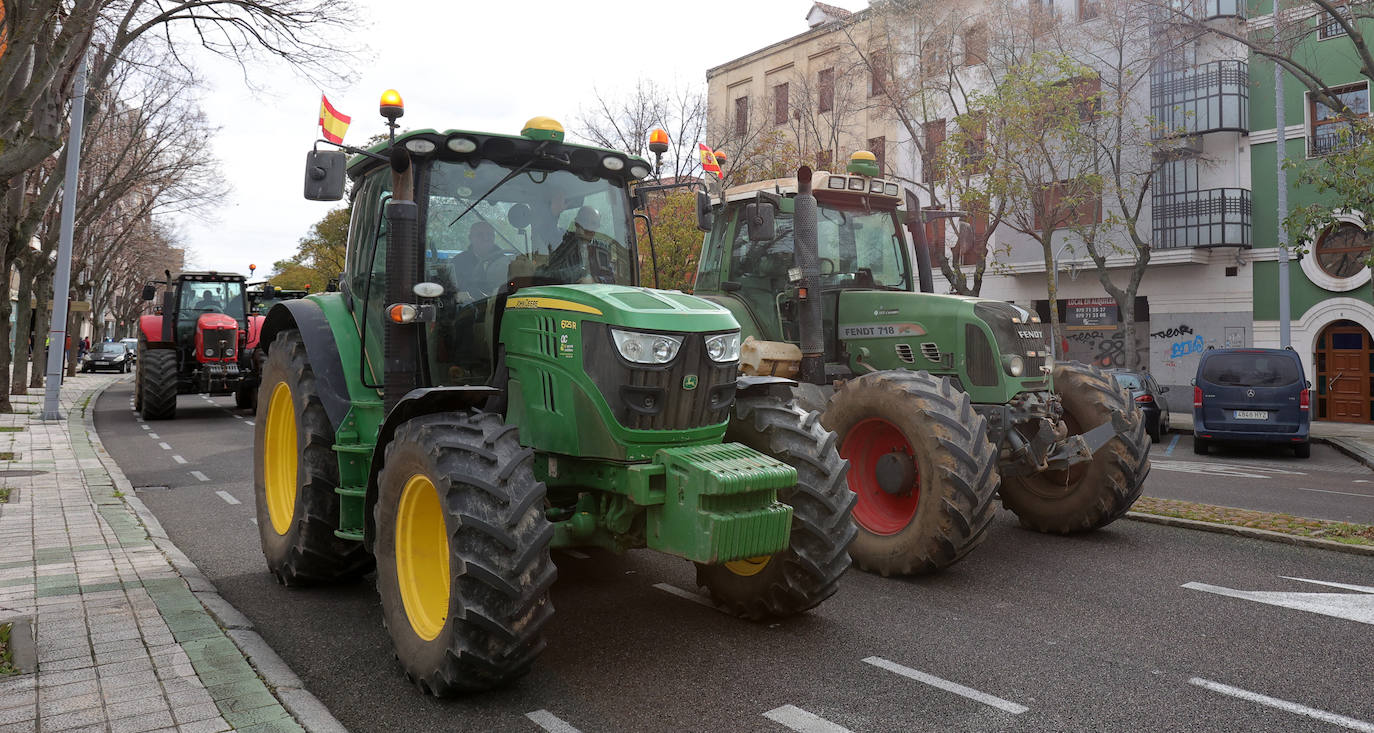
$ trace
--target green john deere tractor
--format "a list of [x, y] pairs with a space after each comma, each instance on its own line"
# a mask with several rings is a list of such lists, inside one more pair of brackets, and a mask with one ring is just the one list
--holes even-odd
[[[849, 461], [848, 483], [859, 498], [853, 513], [860, 532], [849, 550], [859, 567], [886, 575], [930, 572], [953, 564], [981, 542], [993, 516], [995, 495], [1030, 529], [1066, 534], [1099, 528], [1122, 516], [1139, 496], [1148, 468], [1148, 441], [1139, 410], [1109, 375], [1081, 363], [1054, 363], [1046, 327], [1035, 314], [1002, 301], [933, 294], [921, 209], [909, 191], [905, 213], [898, 183], [880, 178], [871, 153], [860, 151], [844, 174], [799, 170], [797, 178], [766, 181], [728, 189], [715, 203], [699, 194], [702, 228], [709, 228], [693, 292], [730, 310], [743, 326], [743, 373], [799, 375], [798, 403], [823, 412], [822, 423], [840, 436], [840, 455]], [[904, 225], [918, 245], [909, 245]]]
[[492, 688], [524, 675], [543, 647], [555, 571], [550, 548], [656, 549], [695, 562], [698, 581], [722, 608], [749, 619], [790, 615], [814, 607], [832, 594], [849, 561], [852, 501], [833, 435], [791, 401], [789, 381], [738, 375], [739, 326], [727, 309], [685, 294], [638, 287], [633, 189], [650, 174], [647, 162], [620, 152], [567, 143], [557, 122], [535, 117], [520, 135], [424, 130], [395, 135], [400, 99], [391, 91], [382, 100], [394, 137], [367, 150], [312, 151], [307, 159], [306, 198], [336, 201], [351, 177], [352, 213], [346, 268], [338, 291], [280, 302], [266, 316], [255, 450], [255, 488], [262, 545], [270, 571], [287, 586], [359, 578], [374, 567], [384, 616], [406, 676], [435, 696]]

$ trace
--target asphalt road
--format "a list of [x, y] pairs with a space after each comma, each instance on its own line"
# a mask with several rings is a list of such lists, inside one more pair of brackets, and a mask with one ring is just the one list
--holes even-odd
[[[301, 590], [277, 587], [264, 568], [253, 518], [250, 414], [234, 412], [230, 398], [181, 397], [177, 420], [140, 424], [130, 411], [128, 383], [110, 388], [97, 403], [96, 424], [102, 439], [135, 486], [140, 494], [170, 535], [341, 721], [354, 731], [629, 731], [658, 730], [761, 731], [1107, 731], [1374, 730], [1374, 698], [1368, 691], [1374, 659], [1374, 559], [1123, 520], [1088, 536], [1061, 539], [1021, 530], [1010, 513], [1000, 513], [983, 547], [937, 577], [885, 579], [855, 571], [847, 575], [838, 594], [810, 614], [762, 625], [732, 619], [702, 604], [689, 563], [650, 553], [554, 553], [559, 572], [547, 649], [528, 678], [506, 690], [444, 702], [423, 697], [398, 673], [371, 580], [345, 587]], [[1146, 493], [1163, 496], [1189, 482], [1220, 491], [1218, 478], [1156, 468]], [[1288, 468], [1297, 462], [1227, 455], [1216, 461]], [[1191, 448], [1180, 443], [1166, 459], [1192, 463]], [[1251, 490], [1262, 481], [1241, 476], [1240, 488]]]

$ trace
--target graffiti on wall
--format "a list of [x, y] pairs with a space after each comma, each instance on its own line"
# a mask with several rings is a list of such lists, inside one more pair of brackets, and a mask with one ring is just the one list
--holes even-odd
[[[1069, 359], [1090, 363], [1103, 368], [1126, 366], [1126, 341], [1123, 327], [1109, 329], [1073, 330], [1067, 332], [1064, 351]], [[1148, 354], [1148, 348], [1143, 327], [1136, 330], [1136, 347], [1139, 363], [1144, 364]]]

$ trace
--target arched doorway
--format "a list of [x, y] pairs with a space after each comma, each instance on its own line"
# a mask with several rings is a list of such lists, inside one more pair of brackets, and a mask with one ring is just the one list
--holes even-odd
[[1374, 395], [1370, 379], [1374, 377], [1374, 347], [1369, 332], [1359, 324], [1349, 320], [1337, 320], [1322, 330], [1314, 345], [1316, 400], [1315, 418], [1332, 421], [1367, 423], [1371, 421], [1371, 399]]

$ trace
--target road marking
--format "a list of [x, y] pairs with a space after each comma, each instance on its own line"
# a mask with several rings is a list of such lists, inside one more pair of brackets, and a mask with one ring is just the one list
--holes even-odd
[[1179, 441], [1182, 435], [1174, 435], [1169, 445], [1164, 454], [1165, 456], [1171, 455], [1175, 447]]
[[171, 448], [169, 444], [165, 442], [162, 442], [158, 445], [164, 450], [170, 450]]
[[1189, 473], [1203, 475], [1264, 479], [1273, 478], [1277, 475], [1292, 476], [1303, 476], [1308, 474], [1303, 472], [1252, 465], [1214, 462], [1167, 460], [1151, 460], [1151, 469]]
[[242, 503], [226, 491], [221, 490], [216, 492], [217, 495], [230, 505], [238, 505]]
[[1358, 479], [1352, 481], [1354, 482], [1352, 483], [1368, 483], [1370, 482], [1368, 480]]
[[172, 458], [176, 463], [181, 464], [185, 464], [189, 461], [179, 455], [173, 454]]
[[233, 418], [242, 420], [245, 418], [241, 415], [235, 414], [233, 414]]
[[255, 425], [254, 421], [249, 420], [245, 420], [245, 424], [251, 426]]
[[791, 705], [784, 705], [762, 714], [771, 720], [799, 733], [851, 733], [848, 729], [826, 720], [804, 710]]
[[250, 521], [256, 526], [258, 523], [256, 519], [257, 518], [250, 518]]
[[147, 430], [151, 430], [151, 427], [145, 424], [140, 426], [142, 429]]
[[657, 583], [652, 586], [657, 589], [707, 607], [716, 610], [714, 603], [708, 598], [699, 594], [684, 590], [675, 586], [665, 583]]
[[1374, 625], [1374, 588], [1298, 578], [1288, 579], [1358, 591], [1354, 593], [1281, 592], [1245, 591], [1194, 582], [1183, 584], [1184, 588], [1286, 608], [1314, 613]]
[[526, 717], [544, 730], [550, 733], [580, 733], [576, 728], [544, 709], [540, 709], [526, 714]]
[[564, 549], [563, 553], [573, 558], [581, 560], [590, 559], [590, 555], [580, 551], [572, 549]]
[[190, 472], [191, 475], [197, 479], [202, 482], [206, 482], [210, 481], [209, 477], [203, 473], [197, 470], [195, 470]]
[[[147, 433], [147, 437], [157, 440], [161, 438], [158, 434], [150, 432], [151, 433]], [[147, 427], [149, 426], [144, 426], [144, 429], [151, 429]]]
[[1202, 678], [1194, 677], [1189, 680], [1190, 684], [1219, 693], [1323, 721], [1349, 729], [1374, 733], [1374, 724], [1280, 699], [1234, 687]]
[[1019, 714], [1029, 711], [1027, 707], [920, 671], [877, 657], [868, 657], [862, 661], [897, 674], [968, 698], [1013, 714]]
[[1374, 496], [1363, 494], [1337, 491], [1295, 487], [1298, 490], [1323, 493], [1360, 497], [1370, 499], [1374, 499]]

